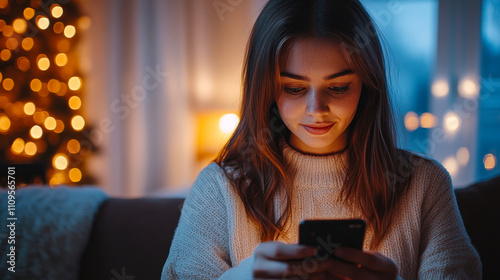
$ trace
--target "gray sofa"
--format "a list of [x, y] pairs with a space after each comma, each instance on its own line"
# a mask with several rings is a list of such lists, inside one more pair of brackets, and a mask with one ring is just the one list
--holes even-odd
[[[159, 279], [163, 265], [167, 257], [171, 242], [178, 220], [183, 199], [122, 199], [110, 198], [102, 204], [96, 216], [88, 245], [82, 257], [80, 275], [81, 280], [94, 280], [99, 279], [108, 280], [114, 278], [120, 280], [116, 275], [121, 275], [123, 279]], [[478, 183], [455, 191], [458, 203], [467, 231], [480, 255], [483, 263], [483, 269], [484, 279], [500, 279], [500, 270], [496, 267], [500, 262], [500, 176], [490, 180]]]

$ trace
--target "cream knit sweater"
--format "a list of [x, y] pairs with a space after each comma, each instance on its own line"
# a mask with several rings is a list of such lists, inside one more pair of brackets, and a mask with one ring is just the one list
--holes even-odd
[[[391, 226], [377, 251], [394, 260], [398, 266], [400, 276], [405, 280], [418, 279], [481, 279], [481, 265], [478, 254], [472, 246], [464, 228], [448, 174], [438, 162], [415, 156], [414, 161], [415, 174], [408, 190], [402, 198]], [[253, 251], [260, 242], [258, 229], [245, 212], [244, 206], [235, 191], [231, 188], [220, 167], [213, 162], [200, 173], [183, 206], [181, 217], [162, 274], [162, 279], [252, 279]], [[298, 239], [298, 224], [305, 219], [328, 219], [357, 218], [361, 217], [359, 212], [338, 201], [341, 188], [345, 175], [346, 153], [323, 156], [304, 155], [286, 145], [284, 152], [286, 162], [292, 166], [295, 176], [292, 203], [293, 212], [290, 221], [290, 227], [280, 240], [289, 243], [296, 243]], [[367, 249], [373, 234], [369, 229], [366, 234], [364, 248]]]

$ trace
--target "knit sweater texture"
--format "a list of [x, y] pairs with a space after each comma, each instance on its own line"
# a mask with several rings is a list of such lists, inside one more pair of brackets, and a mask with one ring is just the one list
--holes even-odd
[[[456, 202], [449, 175], [441, 165], [434, 160], [414, 155], [411, 162], [414, 169], [414, 174], [408, 189], [395, 210], [389, 230], [376, 250], [395, 261], [398, 267], [400, 276], [405, 280], [420, 279], [468, 279], [481, 279], [481, 265], [478, 254], [472, 245], [464, 227]], [[217, 164], [212, 163], [200, 172], [185, 202], [168, 257], [162, 271], [162, 279], [252, 279], [252, 269], [254, 261], [253, 251], [260, 242], [260, 233], [257, 226], [246, 213], [242, 202], [235, 190], [229, 183], [222, 170]], [[291, 216], [286, 230], [278, 240], [287, 243], [297, 243], [299, 222], [306, 219], [338, 219], [363, 218], [358, 209], [342, 202], [339, 197], [346, 173], [347, 159], [347, 152], [325, 156], [306, 155], [287, 146], [284, 149], [284, 158], [294, 174]], [[282, 195], [276, 198], [276, 220], [283, 211]], [[374, 233], [367, 229], [363, 249], [368, 249]]]

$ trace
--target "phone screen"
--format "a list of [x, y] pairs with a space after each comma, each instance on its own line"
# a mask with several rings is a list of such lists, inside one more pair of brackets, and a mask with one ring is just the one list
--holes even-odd
[[366, 222], [360, 219], [350, 219], [346, 220], [308, 220], [302, 221], [299, 227], [299, 244], [311, 246], [317, 248], [318, 250], [317, 256], [323, 257], [336, 258], [333, 253], [335, 249], [341, 246], [349, 247], [362, 250], [364, 237], [365, 234]]

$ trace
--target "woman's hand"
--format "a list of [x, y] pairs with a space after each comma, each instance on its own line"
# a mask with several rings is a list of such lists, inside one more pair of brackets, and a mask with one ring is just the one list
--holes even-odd
[[310, 280], [323, 279], [342, 279], [328, 274], [331, 269], [329, 261], [318, 261], [315, 257], [316, 250], [312, 247], [295, 244], [286, 244], [282, 242], [273, 241], [261, 243], [257, 246], [254, 252], [255, 260], [253, 270], [254, 279], [290, 279], [299, 280], [306, 279]]
[[377, 252], [368, 250], [362, 251], [345, 247], [335, 249], [334, 254], [338, 257], [351, 263], [342, 262], [337, 260], [327, 261], [331, 263], [330, 271], [332, 275], [341, 277], [343, 279], [347, 279], [356, 280], [360, 279], [367, 280], [376, 279], [393, 280], [398, 279], [398, 270], [397, 266], [393, 260]]

